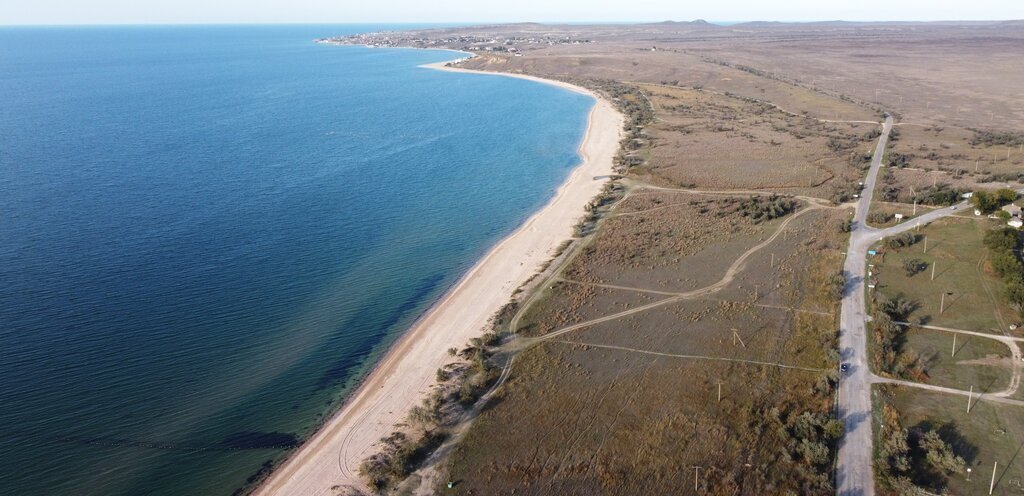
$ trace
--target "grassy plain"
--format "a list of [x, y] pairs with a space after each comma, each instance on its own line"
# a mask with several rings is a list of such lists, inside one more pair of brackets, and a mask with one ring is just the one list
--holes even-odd
[[1012, 370], [1012, 360], [1009, 348], [999, 341], [971, 335], [956, 335], [956, 352], [953, 356], [954, 333], [915, 327], [908, 331], [903, 349], [917, 353], [922, 359], [927, 373], [926, 383], [955, 389], [968, 390], [973, 386], [976, 391], [987, 392], [1003, 391], [1008, 387]]
[[[882, 300], [895, 297], [901, 297], [915, 303], [915, 308], [909, 317], [911, 322], [965, 330], [998, 334], [1008, 332], [1015, 336], [1022, 336], [1021, 328], [1011, 332], [1009, 325], [1018, 322], [1017, 313], [1007, 305], [1003, 296], [1003, 284], [989, 269], [986, 263], [986, 250], [982, 242], [985, 231], [998, 224], [995, 220], [971, 218], [947, 218], [912, 232], [920, 237], [920, 241], [908, 247], [896, 248], [880, 247], [880, 255], [870, 258], [872, 276], [877, 282], [875, 297]], [[918, 259], [928, 264], [927, 269], [912, 276], [906, 274], [904, 263], [909, 259]], [[930, 278], [933, 264], [935, 268], [935, 279]]]
[[[902, 427], [909, 429], [938, 429], [972, 470], [969, 482], [966, 472], [953, 474], [947, 478], [948, 494], [969, 495], [988, 495], [994, 464], [998, 463], [993, 494], [1007, 495], [1024, 493], [1024, 407], [981, 401], [972, 404], [971, 411], [967, 413], [967, 397], [906, 388], [875, 387], [876, 402], [888, 402], [899, 411]], [[876, 418], [876, 437], [878, 431]]]
[[[722, 291], [697, 298], [673, 301], [652, 309], [575, 329], [517, 355], [511, 378], [452, 453], [444, 469], [460, 494], [564, 494], [684, 492], [693, 487], [695, 465], [703, 467], [697, 483], [708, 494], [748, 492], [827, 494], [831, 488], [827, 472], [812, 467], [828, 461], [831, 442], [823, 442], [825, 452], [817, 463], [803, 458], [793, 425], [802, 413], [828, 419], [832, 401], [830, 377], [834, 381], [835, 302], [828, 297], [827, 274], [839, 268], [841, 236], [835, 226], [847, 212], [818, 208], [790, 221], [782, 234], [751, 257]], [[648, 281], [666, 281], [647, 288], [662, 292], [691, 290], [692, 285], [722, 278], [730, 264], [688, 263], [704, 253], [719, 253], [726, 262], [766, 239], [791, 215], [760, 225], [729, 211], [729, 201], [676, 192], [660, 201], [673, 205], [672, 197], [696, 197], [698, 201], [649, 211], [624, 201], [622, 211], [677, 218], [689, 215], [705, 218], [677, 228], [673, 237], [684, 238], [687, 228], [699, 233], [703, 221], [720, 223], [717, 236], [671, 253], [653, 243], [617, 243], [614, 238], [629, 230], [610, 223], [598, 231], [590, 252], [573, 259], [565, 274], [601, 274], [600, 285], [621, 285], [638, 280], [631, 260], [640, 259]], [[554, 292], [525, 314], [522, 327], [537, 338], [601, 313], [611, 314], [631, 306], [590, 304], [608, 296], [583, 283], [556, 283], [557, 291], [573, 291], [570, 298]], [[684, 284], [668, 276], [706, 272]], [[562, 318], [566, 309], [587, 308], [579, 317]], [[620, 290], [622, 297], [636, 297], [638, 291]], [[596, 255], [618, 250], [620, 257]], [[764, 287], [754, 299], [752, 285]], [[657, 293], [652, 301], [672, 296]]]

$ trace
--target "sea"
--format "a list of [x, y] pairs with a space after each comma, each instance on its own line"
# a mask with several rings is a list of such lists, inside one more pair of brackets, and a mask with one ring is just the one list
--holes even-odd
[[548, 85], [499, 76], [447, 73], [418, 66], [459, 56], [451, 52], [315, 44], [314, 38], [411, 27], [403, 25], [254, 25], [242, 26], [0, 27], [0, 495], [229, 495], [239, 491], [306, 438], [332, 413], [392, 342], [495, 244], [546, 203], [579, 160], [577, 153], [592, 99]]

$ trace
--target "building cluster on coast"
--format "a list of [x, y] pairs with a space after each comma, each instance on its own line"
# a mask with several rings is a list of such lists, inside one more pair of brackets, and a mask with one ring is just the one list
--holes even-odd
[[522, 36], [500, 37], [465, 35], [459, 35], [428, 37], [415, 33], [399, 32], [376, 32], [321, 39], [315, 41], [322, 43], [361, 45], [373, 47], [396, 47], [439, 48], [469, 51], [496, 52], [506, 52], [519, 57], [532, 47], [563, 45], [576, 45], [593, 43], [593, 40], [576, 38], [569, 36]]

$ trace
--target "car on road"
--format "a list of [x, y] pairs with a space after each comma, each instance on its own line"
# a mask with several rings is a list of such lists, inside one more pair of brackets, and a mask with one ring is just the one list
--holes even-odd
[[849, 370], [849, 365], [848, 363], [844, 363], [840, 365], [840, 367], [841, 371], [845, 372]]

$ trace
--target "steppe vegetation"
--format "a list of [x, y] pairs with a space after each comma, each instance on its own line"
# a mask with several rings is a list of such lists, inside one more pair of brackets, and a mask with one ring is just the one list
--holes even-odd
[[[588, 209], [572, 244], [538, 278], [537, 291], [523, 293], [497, 316], [487, 337], [453, 352], [453, 365], [438, 372], [438, 396], [414, 411], [399, 437], [387, 441], [374, 469], [386, 486], [401, 480], [445, 434], [454, 437], [431, 466], [434, 490], [462, 494], [684, 493], [695, 484], [701, 494], [832, 494], [831, 471], [841, 427], [832, 417], [839, 356], [836, 343], [836, 314], [846, 281], [840, 270], [851, 214], [840, 206], [857, 198], [884, 109], [897, 117], [867, 223], [880, 228], [959, 202], [971, 191], [981, 211], [1005, 201], [997, 190], [1020, 188], [1024, 158], [1024, 109], [1013, 103], [1024, 65], [1014, 63], [1023, 34], [1017, 25], [895, 27], [841, 24], [717, 27], [698, 22], [631, 26], [551, 26], [535, 25], [450, 29], [487, 40], [503, 29], [515, 41], [537, 35], [587, 40], [587, 44], [513, 45], [522, 56], [480, 51], [462, 67], [525, 73], [572, 82], [600, 92], [628, 116], [616, 166], [620, 175]], [[957, 334], [956, 329], [1018, 338], [1024, 278], [1009, 231], [991, 229], [1004, 223], [966, 213], [881, 242], [870, 261], [872, 367], [880, 376], [963, 390], [974, 385], [986, 394], [1014, 381], [1011, 348], [995, 339]], [[875, 385], [875, 443], [879, 491], [895, 494], [917, 491], [983, 494], [989, 462], [999, 461], [998, 487], [1022, 488], [1024, 428], [1020, 406], [980, 401], [967, 413], [962, 395]]]

